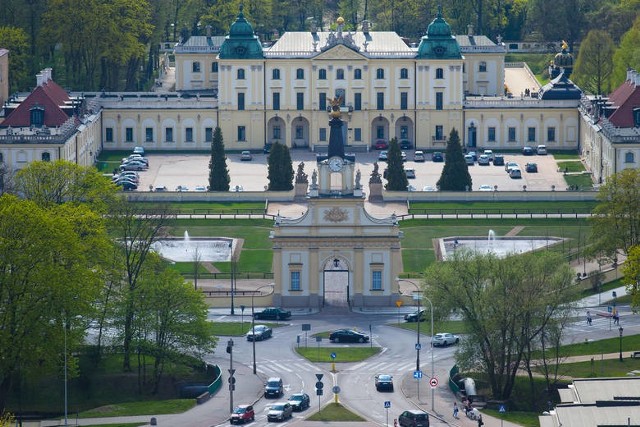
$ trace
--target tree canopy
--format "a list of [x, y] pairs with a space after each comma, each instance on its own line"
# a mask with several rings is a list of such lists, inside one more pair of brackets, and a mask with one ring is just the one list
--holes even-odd
[[608, 33], [600, 30], [591, 30], [581, 44], [578, 56], [571, 77], [582, 89], [594, 94], [600, 95], [611, 91], [611, 77], [613, 70], [613, 57], [615, 49], [614, 41]]
[[472, 189], [472, 180], [466, 163], [463, 155], [459, 136], [457, 131], [454, 127], [451, 132], [448, 140], [445, 154], [445, 163], [440, 177], [437, 183], [437, 185], [441, 191], [468, 191]]
[[226, 162], [227, 158], [225, 152], [223, 136], [220, 127], [215, 127], [211, 149], [211, 158], [209, 164], [209, 191], [229, 191], [230, 185], [230, 178], [228, 168]]

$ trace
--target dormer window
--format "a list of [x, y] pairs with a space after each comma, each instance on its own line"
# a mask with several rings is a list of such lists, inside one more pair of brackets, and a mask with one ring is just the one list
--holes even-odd
[[38, 105], [34, 105], [30, 110], [30, 125], [36, 127], [43, 127], [44, 125], [44, 107]]
[[49, 162], [51, 160], [51, 156], [50, 153], [46, 152], [43, 152], [41, 156], [41, 160], [44, 162]]
[[634, 108], [633, 111], [633, 117], [634, 127], [640, 127], [640, 108]]

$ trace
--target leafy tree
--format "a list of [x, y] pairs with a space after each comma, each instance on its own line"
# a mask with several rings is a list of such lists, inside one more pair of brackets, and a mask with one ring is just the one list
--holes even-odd
[[406, 191], [408, 187], [408, 181], [404, 167], [400, 148], [397, 140], [394, 136], [390, 141], [387, 158], [387, 183], [385, 187], [388, 191]]
[[9, 92], [26, 89], [30, 83], [33, 84], [29, 65], [29, 46], [28, 36], [22, 28], [4, 26], [0, 26], [0, 46], [6, 48], [10, 51], [9, 72]]
[[459, 136], [457, 131], [454, 127], [450, 133], [445, 154], [445, 162], [441, 176], [437, 183], [437, 185], [441, 191], [469, 191], [472, 187], [472, 180], [462, 152]]
[[582, 33], [586, 26], [586, 15], [595, 7], [596, 3], [589, 0], [567, 0], [562, 2], [558, 2], [554, 0], [531, 0], [529, 4], [528, 23], [530, 31], [536, 31], [540, 33], [544, 40], [566, 40], [572, 50], [573, 44], [581, 39]]
[[615, 48], [613, 39], [606, 32], [599, 30], [591, 30], [581, 44], [579, 52], [572, 75], [572, 79], [583, 89], [595, 94], [600, 95], [605, 91], [610, 92], [610, 78], [613, 71], [613, 57]]
[[640, 15], [640, 0], [611, 0], [602, 2], [598, 8], [588, 15], [589, 21], [589, 28], [602, 30], [609, 34], [616, 44], [620, 42], [622, 35], [632, 27], [635, 19]]
[[606, 255], [611, 259], [617, 258], [617, 254], [627, 255], [631, 247], [640, 245], [640, 169], [626, 169], [607, 179], [606, 183], [601, 186], [597, 196], [598, 204], [594, 209], [592, 217], [589, 219], [592, 223], [590, 240], [592, 244], [589, 252], [593, 255], [600, 253]]
[[500, 259], [493, 254], [481, 255], [461, 250], [455, 252], [452, 259], [429, 267], [425, 273], [425, 292], [441, 305], [460, 314], [470, 332], [462, 347], [462, 352], [456, 359], [462, 370], [477, 370], [486, 373], [494, 399], [502, 400], [509, 399], [513, 390], [515, 379], [524, 356], [530, 347], [537, 348], [537, 340], [556, 319], [566, 316], [572, 306], [566, 302], [573, 300], [576, 290], [571, 269], [560, 254], [548, 251], [533, 254], [513, 255]]
[[35, 375], [54, 372], [60, 368], [64, 352], [64, 335], [67, 335], [67, 351], [71, 354], [82, 342], [86, 325], [84, 320], [91, 317], [93, 303], [100, 287], [97, 257], [108, 240], [103, 223], [103, 218], [83, 206], [74, 206], [70, 204], [43, 207], [30, 200], [19, 199], [10, 195], [2, 195], [0, 199], [0, 326], [0, 407], [5, 408], [5, 400], [19, 375]]
[[281, 143], [274, 143], [271, 148], [268, 158], [268, 169], [269, 191], [289, 191], [293, 189], [293, 183], [294, 173], [289, 148]]
[[632, 297], [631, 305], [635, 308], [640, 307], [640, 245], [631, 247], [628, 253], [628, 256], [623, 268], [623, 282], [626, 286], [627, 291]]
[[626, 73], [629, 68], [640, 70], [640, 16], [638, 16], [634, 22], [632, 27], [623, 35], [619, 46], [614, 55], [613, 87], [616, 87], [626, 80]]
[[226, 162], [226, 159], [223, 136], [220, 127], [215, 127], [211, 149], [211, 158], [209, 164], [209, 191], [229, 191], [230, 185], [230, 178]]

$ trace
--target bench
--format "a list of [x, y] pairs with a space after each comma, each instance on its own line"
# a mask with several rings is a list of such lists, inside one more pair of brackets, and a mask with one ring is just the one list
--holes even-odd
[[640, 358], [640, 351], [636, 351], [632, 352], [630, 357], [633, 358]]

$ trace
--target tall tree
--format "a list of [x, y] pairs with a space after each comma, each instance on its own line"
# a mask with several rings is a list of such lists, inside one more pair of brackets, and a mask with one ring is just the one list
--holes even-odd
[[274, 143], [271, 148], [268, 158], [268, 187], [269, 191], [289, 191], [293, 189], [293, 183], [294, 173], [289, 148], [281, 143]]
[[614, 69], [612, 81], [613, 87], [616, 87], [625, 81], [626, 77], [626, 71], [630, 68], [640, 71], [640, 16], [638, 16], [634, 22], [632, 27], [623, 35], [619, 46], [614, 55]]
[[632, 299], [631, 306], [637, 309], [640, 305], [640, 245], [631, 247], [628, 253], [628, 256], [623, 268], [623, 282], [626, 286], [627, 293], [631, 295]]
[[211, 149], [211, 158], [209, 164], [209, 191], [229, 191], [230, 185], [230, 177], [226, 162], [227, 158], [225, 152], [223, 136], [220, 127], [215, 127]]
[[30, 45], [27, 34], [20, 28], [16, 27], [0, 26], [0, 46], [9, 50], [9, 89], [10, 93], [16, 91], [26, 89], [30, 84], [33, 85], [33, 81], [31, 76], [29, 63], [30, 59], [29, 51]]
[[606, 32], [599, 30], [591, 30], [581, 44], [578, 56], [572, 74], [572, 79], [583, 89], [593, 94], [600, 95], [605, 91], [608, 93], [611, 89], [610, 78], [613, 71], [613, 57], [615, 48], [613, 39]]
[[531, 0], [530, 3], [528, 17], [528, 26], [530, 31], [536, 31], [542, 35], [543, 39], [547, 41], [560, 40], [566, 40], [573, 51], [573, 44], [581, 39], [583, 32], [586, 27], [586, 16], [595, 6], [597, 2], [593, 2], [590, 0], [567, 0], [562, 2], [558, 2], [554, 0]]
[[525, 352], [535, 343], [553, 321], [572, 309], [568, 301], [572, 301], [576, 292], [572, 270], [560, 254], [548, 251], [533, 254], [513, 255], [500, 259], [493, 254], [481, 255], [462, 250], [455, 252], [451, 260], [434, 264], [425, 271], [426, 294], [441, 305], [460, 314], [470, 333], [457, 360], [462, 369], [472, 369], [486, 372], [494, 400], [509, 399]]
[[391, 191], [406, 191], [408, 188], [408, 181], [404, 167], [400, 149], [397, 138], [393, 137], [390, 142], [387, 157], [387, 179], [386, 190]]
[[612, 260], [617, 258], [617, 254], [627, 255], [631, 247], [640, 245], [640, 169], [626, 169], [607, 179], [606, 183], [600, 187], [597, 197], [598, 203], [589, 219], [592, 223], [590, 240], [592, 244], [590, 249], [592, 254], [605, 254]]
[[472, 180], [466, 163], [463, 155], [459, 136], [457, 131], [454, 127], [450, 133], [445, 154], [445, 162], [440, 179], [438, 180], [437, 185], [441, 191], [468, 191], [472, 189]]

